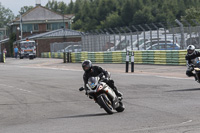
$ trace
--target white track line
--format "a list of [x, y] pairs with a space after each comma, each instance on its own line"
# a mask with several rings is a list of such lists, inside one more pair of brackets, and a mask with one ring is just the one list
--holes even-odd
[[4, 84], [0, 84], [1, 86], [5, 86], [6, 87], [11, 88], [22, 91], [30, 93], [32, 92], [24, 89], [23, 89], [12, 86]]
[[[134, 74], [124, 73], [117, 73], [119, 74], [133, 76], [137, 75], [138, 76], [153, 76], [161, 78], [176, 79], [184, 80], [182, 79], [186, 80], [190, 79], [188, 80], [195, 80], [192, 78], [184, 78], [176, 77], [164, 76], [149, 74], [137, 74], [139, 73], [136, 74], [132, 73]], [[19, 67], [25, 68], [29, 68], [44, 69], [56, 70], [67, 71], [73, 71], [82, 72], [82, 70], [72, 69], [61, 68], [57, 68], [43, 67], [33, 67], [25, 66], [21, 66]]]
[[163, 126], [157, 127], [153, 127], [139, 129], [131, 130], [129, 131], [133, 132], [143, 131], [156, 130], [160, 130], [168, 128], [179, 127], [180, 126], [184, 126], [184, 125], [192, 122], [192, 120], [189, 120], [181, 123], [170, 125]]

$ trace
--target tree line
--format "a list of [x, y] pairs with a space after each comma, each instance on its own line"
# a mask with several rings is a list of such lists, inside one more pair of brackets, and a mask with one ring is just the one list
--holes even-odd
[[[161, 22], [174, 22], [175, 19], [183, 20], [187, 20], [191, 23], [194, 23], [190, 20], [194, 19], [199, 20], [200, 16], [200, 0], [76, 0], [71, 2], [67, 4], [63, 1], [59, 2], [55, 0], [51, 0], [45, 6], [45, 7], [61, 14], [75, 14], [75, 18], [72, 25], [74, 30], [89, 31], [95, 29], [99, 29], [119, 27], [134, 25], [154, 23]], [[10, 9], [6, 9], [0, 4], [0, 21], [0, 27], [5, 26], [10, 20], [14, 19], [14, 15]], [[19, 13], [24, 13], [34, 7], [32, 6], [25, 6], [20, 9]]]
[[191, 23], [191, 19], [198, 19], [200, 16], [200, 0], [76, 0], [75, 2], [71, 1], [68, 5], [63, 2], [59, 2], [52, 0], [54, 1], [49, 1], [46, 5], [46, 7], [57, 12], [68, 14], [75, 14], [75, 17], [73, 25], [73, 29], [76, 30], [87, 31], [95, 29], [99, 29], [119, 27], [134, 25], [153, 23], [162, 22], [174, 22], [175, 19], [183, 20], [187, 20]]

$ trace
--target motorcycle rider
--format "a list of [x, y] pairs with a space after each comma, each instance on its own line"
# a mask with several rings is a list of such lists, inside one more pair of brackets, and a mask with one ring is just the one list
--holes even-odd
[[[90, 60], [86, 60], [82, 63], [82, 67], [85, 72], [84, 73], [83, 77], [84, 83], [84, 87], [87, 89], [86, 83], [87, 84], [89, 78], [93, 76], [95, 77], [97, 76], [102, 77], [104, 74], [105, 78], [104, 80], [103, 78], [103, 82], [104, 82], [111, 87], [117, 96], [120, 97], [122, 96], [122, 93], [118, 91], [115, 85], [114, 86], [114, 81], [107, 78], [109, 78], [109, 75], [107, 71], [98, 66], [92, 66], [92, 62]], [[87, 91], [86, 92], [87, 94]]]
[[196, 81], [197, 79], [196, 75], [192, 72], [194, 70], [192, 62], [192, 60], [196, 58], [196, 57], [200, 57], [200, 52], [195, 50], [195, 46], [193, 45], [189, 45], [187, 48], [187, 56], [186, 54], [185, 58], [187, 62], [187, 68], [186, 75], [189, 77], [194, 76]]

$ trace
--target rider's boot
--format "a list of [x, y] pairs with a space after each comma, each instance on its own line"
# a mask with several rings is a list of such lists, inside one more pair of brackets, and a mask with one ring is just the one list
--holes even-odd
[[115, 93], [118, 97], [122, 97], [123, 94], [119, 91], [118, 91], [116, 87], [113, 88], [113, 89]]
[[196, 75], [194, 75], [195, 81], [198, 81], [196, 82], [200, 83]]

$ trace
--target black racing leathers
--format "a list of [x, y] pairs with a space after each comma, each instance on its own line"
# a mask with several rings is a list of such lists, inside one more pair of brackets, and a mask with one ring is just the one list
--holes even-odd
[[190, 77], [191, 76], [195, 76], [195, 75], [192, 71], [194, 70], [192, 66], [191, 67], [192, 63], [192, 60], [196, 58], [196, 57], [200, 57], [200, 52], [196, 51], [193, 51], [195, 52], [191, 55], [187, 54], [185, 57], [185, 58], [187, 62], [187, 68], [186, 75]]
[[83, 77], [84, 83], [85, 88], [86, 88], [86, 84], [87, 84], [89, 78], [91, 77], [95, 77], [101, 75], [99, 74], [103, 74], [105, 77], [106, 78], [110, 77], [109, 76], [108, 72], [100, 67], [98, 66], [92, 66], [91, 70], [88, 71], [84, 73]]
[[[86, 83], [87, 85], [88, 80], [90, 77], [94, 77], [102, 75], [106, 76], [104, 77], [106, 78], [110, 77], [109, 76], [108, 72], [100, 67], [98, 66], [92, 66], [91, 70], [84, 73], [83, 77], [84, 83], [84, 87], [87, 89]], [[110, 86], [115, 92], [116, 93], [118, 94], [117, 88], [115, 87], [114, 82], [113, 80], [105, 80], [104, 82]]]

